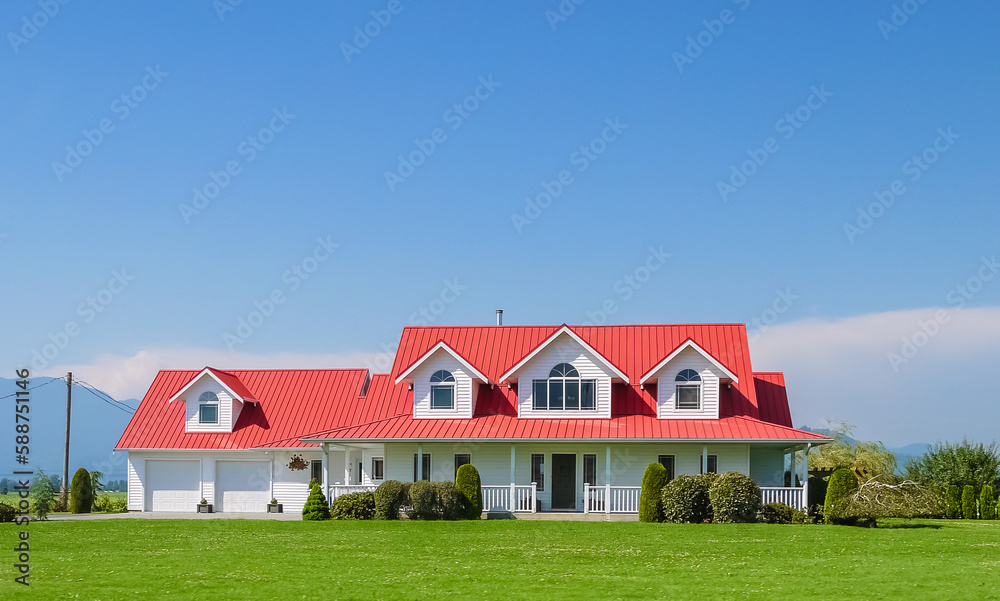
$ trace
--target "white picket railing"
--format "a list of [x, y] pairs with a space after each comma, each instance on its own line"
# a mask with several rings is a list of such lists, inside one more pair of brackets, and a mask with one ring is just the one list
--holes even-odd
[[781, 502], [795, 509], [800, 510], [805, 509], [806, 504], [804, 487], [760, 487], [763, 505], [774, 502]]
[[374, 492], [378, 485], [330, 485], [329, 489], [328, 500], [330, 504], [338, 497], [343, 495], [360, 492]]
[[613, 486], [609, 485], [599, 486], [592, 486], [584, 483], [584, 513], [638, 513], [641, 486]]
[[518, 485], [514, 484], [504, 485], [482, 485], [483, 511], [498, 511], [536, 513], [537, 485], [533, 483], [529, 485]]

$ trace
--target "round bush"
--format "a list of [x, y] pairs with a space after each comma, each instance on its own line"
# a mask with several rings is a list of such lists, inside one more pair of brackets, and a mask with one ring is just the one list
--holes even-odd
[[720, 523], [751, 523], [756, 521], [761, 505], [761, 493], [759, 488], [749, 476], [735, 472], [726, 472], [718, 477], [709, 489], [709, 497], [713, 512], [713, 521]]
[[663, 511], [662, 490], [666, 483], [667, 475], [665, 467], [659, 463], [652, 463], [647, 466], [642, 480], [639, 504], [639, 522], [663, 522]]
[[375, 497], [373, 492], [358, 492], [339, 496], [334, 501], [330, 511], [330, 518], [338, 520], [369, 520], [374, 517], [376, 510]]
[[11, 506], [4, 503], [0, 503], [0, 523], [13, 522], [15, 517], [15, 509]]
[[374, 491], [375, 513], [374, 518], [381, 520], [394, 520], [398, 519], [402, 499], [403, 485], [400, 481], [394, 480], [386, 480]]
[[482, 501], [481, 480], [478, 470], [471, 464], [464, 464], [457, 471], [455, 484], [456, 488], [460, 494], [465, 505], [467, 519], [480, 519], [482, 512]]
[[823, 511], [826, 523], [845, 525], [855, 523], [849, 516], [843, 515], [843, 507], [846, 499], [858, 489], [857, 477], [850, 468], [843, 467], [835, 470], [829, 478]]
[[804, 512], [795, 509], [782, 502], [774, 502], [766, 504], [762, 507], [759, 515], [759, 521], [764, 523], [773, 524], [800, 524], [805, 522], [805, 516]]
[[698, 476], [682, 475], [667, 483], [661, 491], [664, 521], [679, 523], [696, 523], [711, 522], [713, 515], [709, 494], [709, 488], [717, 477], [715, 473], [707, 473]]
[[325, 496], [321, 490], [320, 485], [317, 483], [312, 485], [310, 494], [302, 510], [303, 516], [303, 520], [328, 520], [331, 516], [330, 509]]
[[70, 513], [91, 513], [94, 501], [94, 494], [92, 486], [92, 480], [88, 471], [84, 468], [79, 468], [74, 475], [71, 482], [69, 506]]

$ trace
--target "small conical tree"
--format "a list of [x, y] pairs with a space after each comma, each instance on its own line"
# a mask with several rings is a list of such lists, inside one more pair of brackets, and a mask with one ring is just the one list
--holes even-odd
[[988, 520], [993, 520], [997, 518], [997, 500], [994, 496], [993, 488], [989, 485], [984, 485], [980, 495], [980, 507], [981, 519]]
[[92, 480], [88, 471], [84, 468], [79, 468], [74, 475], [71, 483], [70, 492], [69, 511], [73, 513], [91, 513], [94, 500], [94, 494], [92, 486]]
[[331, 518], [329, 505], [325, 496], [322, 492], [319, 484], [314, 484], [303, 508], [303, 520], [327, 520]]
[[973, 485], [965, 485], [962, 492], [961, 502], [962, 508], [962, 517], [965, 519], [977, 519], [976, 504], [976, 499]]
[[835, 470], [829, 478], [824, 506], [824, 519], [827, 524], [851, 524], [852, 520], [847, 516], [840, 515], [842, 502], [858, 489], [858, 482], [854, 472], [850, 468], [843, 467]]
[[464, 464], [458, 470], [456, 477], [456, 488], [463, 498], [466, 509], [466, 519], [481, 519], [482, 508], [482, 502], [481, 479], [478, 470], [471, 464]]
[[651, 463], [646, 467], [641, 485], [639, 505], [639, 521], [644, 522], [664, 522], [662, 491], [667, 481], [667, 473], [665, 467], [659, 463]]
[[948, 519], [957, 519], [961, 518], [961, 490], [958, 485], [949, 485], [946, 492], [945, 501], [945, 517]]

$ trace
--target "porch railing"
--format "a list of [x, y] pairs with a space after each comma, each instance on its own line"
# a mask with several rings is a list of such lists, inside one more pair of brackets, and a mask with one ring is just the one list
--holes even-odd
[[531, 513], [536, 513], [537, 495], [537, 486], [535, 482], [529, 485], [517, 485], [512, 483], [507, 485], [482, 485], [483, 511], [499, 511]]
[[374, 492], [378, 485], [338, 485], [336, 484], [329, 487], [328, 501], [331, 505], [337, 497], [348, 494], [362, 492]]
[[584, 513], [638, 513], [641, 487], [637, 486], [613, 486], [609, 485], [599, 486], [593, 486], [589, 484], [584, 484]]
[[805, 487], [760, 487], [763, 505], [774, 502], [780, 502], [798, 510], [804, 510], [806, 506], [805, 491]]

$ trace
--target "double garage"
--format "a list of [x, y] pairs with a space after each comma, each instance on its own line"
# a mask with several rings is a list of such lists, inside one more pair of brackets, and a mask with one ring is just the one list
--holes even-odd
[[[218, 461], [146, 459], [142, 476], [144, 498], [143, 511], [161, 511], [194, 512], [202, 497], [212, 503], [216, 512], [265, 512], [270, 498], [270, 463], [265, 461]], [[214, 468], [214, 474], [204, 473]]]

